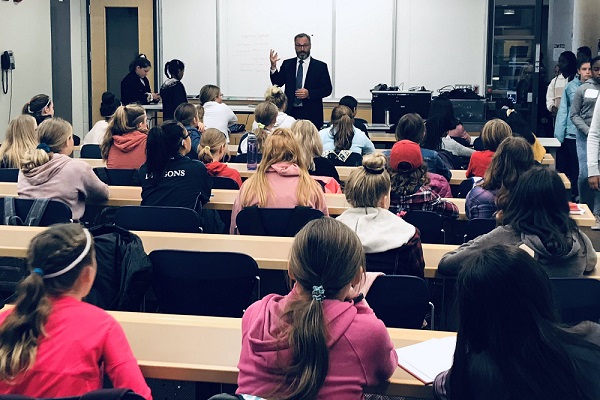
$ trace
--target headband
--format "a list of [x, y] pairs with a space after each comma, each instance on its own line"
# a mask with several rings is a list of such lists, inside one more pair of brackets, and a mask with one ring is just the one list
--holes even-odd
[[[82, 261], [86, 256], [89, 252], [91, 247], [92, 241], [89, 231], [86, 229], [84, 229], [84, 233], [86, 237], [86, 243], [85, 247], [80, 255], [76, 259], [63, 269], [56, 272], [50, 274], [46, 274], [42, 275], [44, 279], [48, 279], [56, 277], [64, 274], [70, 271]], [[34, 272], [38, 272], [34, 270]]]
[[364, 170], [368, 173], [371, 174], [379, 175], [383, 173], [386, 170], [383, 168], [377, 169], [373, 169], [363, 165]]
[[50, 97], [48, 97], [48, 100], [46, 104], [41, 108], [37, 111], [35, 111], [35, 112], [31, 110], [31, 104], [29, 101], [27, 104], [28, 106], [27, 111], [28, 109], [28, 113], [33, 114], [40, 112], [49, 105], [51, 101]]
[[46, 153], [50, 153], [52, 151], [48, 144], [44, 143], [41, 143], [37, 145], [36, 149], [40, 149], [45, 151]]

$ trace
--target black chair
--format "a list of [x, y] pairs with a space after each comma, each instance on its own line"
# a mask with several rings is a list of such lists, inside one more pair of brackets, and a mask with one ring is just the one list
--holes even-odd
[[108, 185], [115, 186], [140, 186], [141, 184], [138, 172], [138, 170], [134, 169], [109, 169], [105, 167], [97, 167], [92, 169], [100, 180]]
[[237, 182], [231, 178], [215, 176], [211, 176], [212, 185], [212, 189], [239, 190], [239, 186]]
[[17, 182], [18, 180], [19, 169], [17, 168], [0, 168], [0, 182]]
[[[57, 200], [50, 200], [47, 205], [45, 210], [37, 226], [41, 226], [46, 227], [54, 224], [63, 223], [68, 223], [73, 222], [72, 217], [72, 211], [69, 206], [62, 202]], [[28, 214], [35, 201], [34, 199], [14, 198], [15, 211], [17, 216], [21, 221], [25, 222]], [[4, 216], [4, 198], [0, 198], [0, 215]], [[2, 219], [2, 224], [6, 225], [3, 217]]]
[[600, 322], [600, 281], [592, 278], [582, 277], [584, 278], [550, 278], [554, 296], [555, 305], [562, 323], [567, 324], [576, 324], [582, 321], [587, 321]]
[[255, 260], [247, 254], [220, 252], [208, 252], [177, 250], [155, 250], [149, 255], [153, 265], [153, 286], [157, 301], [159, 312], [176, 314], [233, 317], [242, 317], [244, 311], [251, 303], [251, 296], [258, 281], [257, 276], [258, 266]]
[[465, 198], [469, 192], [474, 186], [474, 182], [473, 178], [469, 178], [464, 180], [457, 186], [451, 186], [451, 190], [454, 198]]
[[362, 166], [362, 155], [357, 153], [352, 152], [348, 150], [343, 150], [337, 153], [334, 151], [324, 152], [324, 157], [328, 159], [336, 166]]
[[124, 206], [118, 208], [115, 213], [114, 218], [115, 224], [120, 227], [129, 230], [149, 231], [172, 232], [197, 233], [202, 233], [200, 217], [197, 212], [191, 209], [180, 207], [139, 206]]
[[[47, 400], [143, 400], [143, 397], [129, 389], [118, 389], [114, 388], [108, 389], [98, 389], [79, 396], [44, 398]], [[19, 394], [5, 394], [0, 396], [0, 400], [38, 400], [41, 398], [32, 397]]]
[[430, 211], [411, 210], [406, 213], [404, 220], [419, 229], [421, 241], [424, 243], [441, 244], [445, 244], [445, 233], [443, 219], [440, 215]]
[[428, 311], [431, 310], [431, 329], [434, 329], [434, 307], [430, 300], [430, 292], [429, 287], [426, 281], [418, 277], [405, 275], [386, 275], [377, 277], [373, 283], [366, 296], [366, 300], [375, 313], [377, 317], [383, 321], [386, 327], [414, 329], [420, 329]]
[[279, 208], [260, 208], [256, 206], [243, 208], [238, 214], [236, 218], [237, 229], [240, 234], [247, 235], [292, 237], [310, 221], [316, 219], [323, 217], [323, 212], [309, 207], [298, 206], [294, 208], [285, 209]]
[[80, 154], [80, 158], [95, 159], [100, 159], [102, 158], [101, 153], [100, 146], [96, 144], [86, 144], [81, 147]]
[[466, 225], [464, 237], [464, 242], [472, 240], [480, 236], [488, 233], [495, 229], [496, 225], [496, 219], [474, 218], [476, 219], [469, 220]]

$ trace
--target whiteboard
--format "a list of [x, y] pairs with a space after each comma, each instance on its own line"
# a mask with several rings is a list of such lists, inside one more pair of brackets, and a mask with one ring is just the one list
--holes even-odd
[[295, 56], [293, 38], [297, 33], [304, 32], [312, 36], [311, 56], [328, 64], [333, 84], [332, 100], [348, 94], [363, 100], [371, 99], [369, 90], [377, 83], [402, 85], [405, 90], [414, 86], [423, 86], [434, 91], [448, 84], [479, 84], [483, 89], [485, 82], [487, 27], [487, 2], [476, 0], [449, 1], [445, 0], [307, 0], [300, 2], [269, 0], [159, 0], [158, 51], [164, 62], [177, 57], [187, 65], [183, 82], [189, 94], [197, 95], [204, 84], [218, 84], [226, 98], [262, 98], [269, 84], [269, 49], [277, 50], [281, 61]]

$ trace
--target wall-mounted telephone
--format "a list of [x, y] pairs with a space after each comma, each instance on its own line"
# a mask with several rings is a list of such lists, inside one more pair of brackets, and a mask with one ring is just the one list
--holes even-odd
[[4, 70], [9, 70], [15, 69], [15, 61], [14, 57], [13, 52], [9, 50], [10, 51], [4, 51], [0, 57], [1, 59], [1, 69]]

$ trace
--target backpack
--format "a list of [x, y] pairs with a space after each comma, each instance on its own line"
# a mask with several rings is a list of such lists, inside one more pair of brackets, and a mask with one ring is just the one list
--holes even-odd
[[4, 225], [33, 226], [38, 226], [42, 218], [50, 200], [51, 199], [35, 199], [24, 221], [17, 214], [15, 206], [15, 197], [4, 197]]

